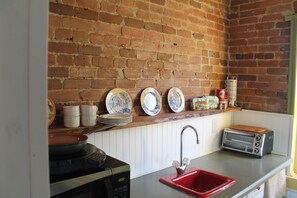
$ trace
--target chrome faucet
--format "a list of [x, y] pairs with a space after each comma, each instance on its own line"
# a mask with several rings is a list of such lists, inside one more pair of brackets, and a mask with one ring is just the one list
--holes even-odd
[[178, 174], [183, 174], [185, 172], [187, 165], [189, 165], [190, 162], [188, 158], [183, 159], [183, 144], [182, 137], [184, 136], [182, 136], [185, 130], [185, 129], [190, 128], [192, 128], [194, 131], [196, 135], [196, 140], [198, 145], [199, 143], [198, 133], [197, 131], [194, 127], [190, 125], [185, 125], [187, 126], [184, 126], [181, 132], [180, 139], [180, 161], [179, 166], [177, 161], [174, 161], [173, 164], [175, 167]]

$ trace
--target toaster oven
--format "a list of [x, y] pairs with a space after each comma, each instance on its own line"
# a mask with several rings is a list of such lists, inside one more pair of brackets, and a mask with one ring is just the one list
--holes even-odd
[[261, 133], [251, 132], [238, 130], [229, 128], [225, 128], [223, 132], [222, 143], [222, 148], [227, 149], [244, 153], [250, 154], [261, 158], [263, 155], [268, 154], [272, 152], [273, 146], [274, 132], [271, 130], [267, 130]]

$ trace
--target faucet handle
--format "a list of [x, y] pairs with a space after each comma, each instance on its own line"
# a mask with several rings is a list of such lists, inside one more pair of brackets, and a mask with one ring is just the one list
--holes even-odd
[[190, 164], [190, 159], [186, 157], [182, 160], [182, 165], [186, 165], [186, 166]]
[[178, 168], [180, 165], [180, 163], [176, 160], [172, 162], [172, 166], [176, 168]]

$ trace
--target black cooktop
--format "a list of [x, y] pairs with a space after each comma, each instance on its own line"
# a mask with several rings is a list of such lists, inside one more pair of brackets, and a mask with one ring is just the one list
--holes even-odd
[[111, 157], [107, 155], [100, 149], [91, 144], [87, 144], [80, 152], [65, 156], [61, 155], [50, 156], [49, 162], [50, 164], [50, 183], [52, 183], [60, 181], [93, 173], [121, 166], [126, 165], [126, 163]]

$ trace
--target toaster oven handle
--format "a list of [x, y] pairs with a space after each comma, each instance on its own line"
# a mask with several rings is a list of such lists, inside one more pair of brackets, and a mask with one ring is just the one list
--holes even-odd
[[245, 141], [235, 139], [231, 139], [232, 141], [241, 143], [250, 144], [250, 145], [253, 144], [253, 143]]
[[106, 188], [107, 198], [114, 198], [113, 191], [112, 183], [110, 178], [108, 178], [104, 180], [105, 188]]

